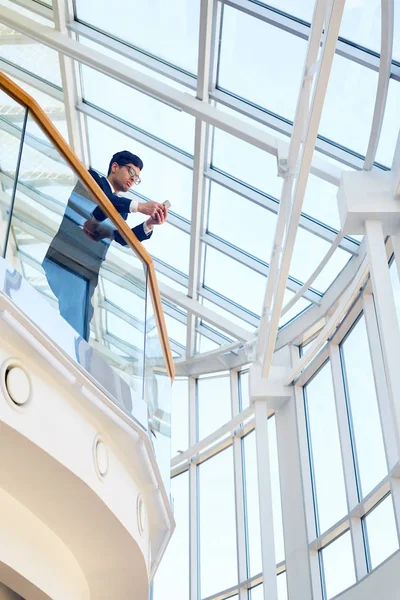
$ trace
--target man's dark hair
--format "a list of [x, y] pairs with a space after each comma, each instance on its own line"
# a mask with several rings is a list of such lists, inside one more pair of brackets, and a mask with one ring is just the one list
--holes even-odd
[[137, 167], [141, 170], [143, 169], [143, 163], [141, 159], [136, 155], [128, 151], [122, 151], [114, 154], [109, 164], [107, 176], [111, 173], [111, 168], [113, 163], [116, 162], [119, 166], [123, 166], [127, 164], [132, 164]]

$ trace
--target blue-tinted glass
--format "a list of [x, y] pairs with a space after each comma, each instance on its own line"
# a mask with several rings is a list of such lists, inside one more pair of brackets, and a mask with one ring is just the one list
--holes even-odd
[[260, 525], [257, 468], [256, 439], [256, 434], [254, 430], [244, 438], [242, 442], [243, 446], [244, 462], [245, 497], [246, 505], [246, 526], [247, 538], [248, 560], [247, 568], [249, 577], [256, 575], [262, 571], [261, 552], [261, 540]]
[[250, 405], [249, 386], [249, 372], [243, 372], [239, 374], [240, 401], [240, 409], [241, 411], [245, 409]]
[[341, 346], [348, 393], [348, 398], [353, 428], [362, 495], [365, 497], [387, 474], [387, 468], [374, 379], [368, 342], [367, 332], [364, 317], [361, 317]]
[[389, 88], [381, 134], [376, 156], [376, 161], [386, 166], [391, 167], [400, 126], [400, 116], [398, 108], [400, 105], [400, 82], [390, 79], [389, 84]]

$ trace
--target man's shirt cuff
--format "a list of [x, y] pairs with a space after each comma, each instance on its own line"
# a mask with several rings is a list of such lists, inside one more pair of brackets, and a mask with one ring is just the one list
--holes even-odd
[[129, 209], [131, 213], [134, 213], [138, 212], [138, 205], [140, 203], [136, 200], [132, 200], [130, 204], [130, 209]]
[[145, 221], [143, 224], [143, 230], [145, 234], [145, 235], [149, 236], [152, 231], [152, 228], [149, 227]]

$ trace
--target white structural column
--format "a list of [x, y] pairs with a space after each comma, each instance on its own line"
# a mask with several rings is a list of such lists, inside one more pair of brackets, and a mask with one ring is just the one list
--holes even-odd
[[[200, 118], [196, 118], [195, 127], [194, 157], [192, 195], [191, 230], [189, 268], [188, 297], [197, 299], [197, 293], [201, 260], [200, 243], [202, 224], [202, 218], [205, 192], [204, 185], [204, 172], [207, 148], [208, 124]], [[197, 97], [200, 101], [208, 103], [208, 90], [210, 78], [210, 72], [213, 43], [215, 39], [215, 28], [217, 5], [216, 0], [201, 0], [200, 15], [198, 70]], [[187, 332], [186, 355], [189, 359], [195, 352], [195, 328], [196, 316], [189, 310], [187, 322]]]
[[344, 473], [348, 511], [350, 515], [350, 526], [357, 582], [367, 574], [367, 565], [365, 553], [361, 518], [357, 513], [356, 508], [359, 502], [356, 477], [354, 468], [351, 436], [347, 414], [346, 398], [341, 366], [339, 346], [331, 341], [329, 348], [337, 419], [339, 434], [342, 462]]
[[384, 365], [382, 356], [380, 339], [373, 297], [371, 293], [363, 293], [363, 306], [373, 370], [377, 395], [378, 405], [385, 449], [388, 472], [393, 475], [390, 479], [391, 490], [397, 524], [397, 530], [400, 531], [400, 474], [399, 470], [400, 458], [399, 452], [400, 448], [396, 442], [396, 436], [394, 422], [392, 415]]
[[[59, 51], [59, 58], [67, 125], [70, 146], [78, 157], [84, 161], [82, 131], [80, 125], [80, 116], [76, 108], [78, 103], [77, 82], [74, 61], [68, 56]], [[53, 11], [55, 26], [58, 31], [67, 35], [67, 23], [74, 21], [74, 16], [72, 0], [53, 0]]]
[[[198, 600], [199, 586], [199, 562], [198, 558], [199, 538], [198, 529], [199, 525], [198, 520], [198, 473], [197, 466], [193, 460], [189, 467], [189, 583], [190, 588], [189, 595], [189, 600]], [[189, 391], [189, 447], [191, 447], [197, 442], [197, 401], [196, 378], [188, 378]]]
[[277, 588], [276, 561], [274, 537], [273, 511], [271, 481], [271, 473], [269, 453], [268, 415], [266, 399], [256, 399], [254, 403], [254, 407], [256, 423], [256, 442], [257, 466], [260, 521], [262, 556], [262, 567], [264, 600], [277, 600]]
[[297, 421], [297, 400], [294, 392], [292, 398], [275, 411], [278, 451], [279, 471], [281, 494], [283, 525], [285, 545], [285, 555], [288, 595], [289, 600], [300, 598], [313, 598], [307, 530], [305, 500], [303, 488]]
[[[235, 505], [236, 527], [238, 570], [238, 579], [239, 585], [247, 579], [247, 561], [246, 542], [245, 519], [244, 490], [242, 438], [239, 434], [241, 429], [239, 428], [233, 434], [234, 477], [235, 485]], [[232, 418], [239, 414], [238, 371], [231, 371], [230, 378]], [[239, 591], [238, 596], [239, 600], [248, 600], [248, 593], [246, 587], [239, 587]]]
[[367, 249], [369, 261], [375, 305], [378, 321], [381, 344], [393, 419], [395, 424], [395, 432], [397, 447], [400, 448], [400, 371], [398, 361], [398, 356], [400, 345], [400, 332], [386, 253], [384, 234], [381, 221], [366, 220], [365, 225]]

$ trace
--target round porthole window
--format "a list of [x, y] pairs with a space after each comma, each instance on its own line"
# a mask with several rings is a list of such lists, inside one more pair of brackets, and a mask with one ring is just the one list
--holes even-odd
[[3, 365], [1, 374], [2, 380], [2, 386], [7, 399], [14, 405], [21, 407], [27, 404], [31, 396], [31, 381], [25, 369], [17, 362], [9, 361]]
[[96, 471], [99, 477], [102, 479], [106, 476], [109, 467], [109, 463], [108, 450], [106, 445], [102, 439], [98, 436], [95, 437], [94, 444], [93, 452], [94, 456], [94, 462]]

